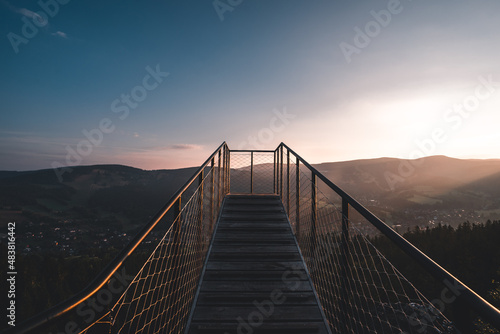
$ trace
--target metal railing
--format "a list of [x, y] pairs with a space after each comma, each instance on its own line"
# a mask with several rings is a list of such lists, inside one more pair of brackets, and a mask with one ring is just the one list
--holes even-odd
[[231, 183], [230, 192], [233, 194], [276, 194], [276, 186], [274, 181], [276, 178], [276, 155], [275, 151], [263, 150], [230, 150], [230, 165], [231, 169], [230, 174]]
[[[351, 333], [459, 333], [472, 333], [471, 309], [495, 327], [500, 329], [500, 312], [490, 304], [407, 241], [345, 192], [329, 180], [286, 145], [282, 143], [273, 151], [230, 150], [224, 142], [171, 199], [86, 289], [59, 305], [7, 331], [6, 333], [182, 333], [187, 320], [218, 214], [226, 193], [271, 194], [280, 195], [329, 324], [334, 332]], [[453, 323], [418, 291], [371, 243], [368, 237], [352, 223], [356, 216], [380, 231], [454, 294], [454, 298], [448, 298], [454, 310]], [[151, 252], [139, 250], [158, 228], [163, 228], [162, 236]], [[140, 262], [138, 273], [128, 277], [126, 270], [128, 261]]]
[[[229, 150], [225, 141], [217, 149], [185, 184], [117, 256], [84, 290], [62, 303], [6, 331], [7, 333], [182, 333], [198, 283], [207, 251], [222, 202], [229, 189]], [[140, 246], [151, 243], [151, 235], [163, 230], [161, 239], [150, 254]], [[140, 270], [135, 276], [128, 276], [127, 263], [136, 261], [144, 262], [139, 266]]]
[[[473, 333], [473, 322], [472, 311], [500, 330], [500, 311], [493, 306], [423, 253], [332, 182], [285, 144], [281, 143], [276, 150], [276, 177], [274, 182], [290, 221], [331, 327], [346, 333], [377, 333], [381, 332], [430, 333]], [[407, 254], [432, 276], [437, 284], [442, 284], [447, 294], [444, 298], [443, 293], [434, 300], [442, 304], [435, 307], [372, 245], [367, 236], [352, 223], [353, 216], [373, 226]], [[443, 310], [446, 303], [451, 305], [453, 323], [444, 317]]]

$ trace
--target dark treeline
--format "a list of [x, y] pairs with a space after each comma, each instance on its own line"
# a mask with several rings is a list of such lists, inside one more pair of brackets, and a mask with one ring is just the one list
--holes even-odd
[[[18, 254], [16, 258], [16, 266], [17, 270], [16, 285], [17, 323], [18, 323], [63, 301], [84, 288], [104, 267], [112, 258], [117, 250], [111, 249], [106, 251], [98, 250], [92, 250], [85, 256], [65, 257], [59, 254], [32, 254], [28, 255]], [[2, 245], [1, 250], [2, 258], [6, 258], [6, 247]]]
[[[488, 221], [484, 224], [472, 224], [468, 222], [463, 223], [455, 229], [449, 226], [439, 225], [437, 227], [421, 230], [417, 228], [402, 234], [405, 238], [449, 272], [498, 308], [500, 304], [500, 221]], [[445, 286], [436, 281], [419, 265], [384, 236], [378, 236], [370, 240], [392, 264], [429, 299], [439, 298]], [[445, 313], [449, 313], [449, 306]]]
[[[89, 249], [86, 255], [66, 257], [59, 253], [29, 254], [18, 253], [16, 257], [16, 266], [17, 270], [16, 281], [16, 323], [21, 323], [29, 318], [54, 306], [79, 292], [89, 284], [118, 253], [118, 249], [111, 248], [107, 249]], [[126, 267], [128, 273], [135, 274], [144, 262], [148, 255], [144, 250], [127, 260]], [[0, 249], [0, 255], [2, 259], [7, 259], [7, 250], [6, 245], [2, 243]], [[4, 329], [8, 326], [4, 321], [0, 329]], [[6, 291], [7, 286], [1, 290]]]

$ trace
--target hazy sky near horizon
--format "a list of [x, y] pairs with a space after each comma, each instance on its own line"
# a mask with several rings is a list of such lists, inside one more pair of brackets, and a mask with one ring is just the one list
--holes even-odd
[[383, 157], [413, 158], [429, 155], [444, 155], [460, 158], [500, 158], [500, 2], [496, 0], [402, 0], [364, 1], [330, 0], [214, 0], [152, 1], [0, 0], [0, 107], [0, 170], [22, 170], [50, 168], [55, 165], [123, 164], [148, 169], [176, 168], [199, 165], [224, 139], [232, 149], [274, 149], [282, 140], [312, 163]]

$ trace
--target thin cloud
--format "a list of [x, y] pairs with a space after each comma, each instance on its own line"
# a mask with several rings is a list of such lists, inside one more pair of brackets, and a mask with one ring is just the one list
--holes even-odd
[[58, 32], [52, 33], [53, 36], [57, 36], [62, 38], [67, 39], [69, 38], [66, 33], [65, 33], [61, 31], [56, 31]]
[[190, 150], [201, 149], [202, 147], [203, 146], [192, 144], [173, 144], [175, 145], [171, 145], [167, 148], [171, 149], [178, 150]]
[[16, 12], [21, 14], [22, 15], [32, 19], [37, 18], [38, 20], [42, 20], [41, 16], [34, 12], [25, 8], [20, 8], [16, 10]]
[[28, 9], [24, 8], [20, 8], [15, 6], [11, 4], [7, 1], [6, 0], [2, 0], [1, 3], [2, 3], [12, 11], [12, 12], [20, 14], [33, 20], [37, 20], [39, 25], [46, 25], [48, 22], [38, 14]]

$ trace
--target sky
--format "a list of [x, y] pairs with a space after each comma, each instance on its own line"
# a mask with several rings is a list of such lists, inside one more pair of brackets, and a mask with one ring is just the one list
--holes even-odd
[[200, 165], [224, 140], [233, 149], [273, 149], [283, 141], [312, 163], [386, 157], [409, 159], [432, 155], [445, 155], [458, 158], [500, 158], [500, 19], [500, 2], [496, 0], [381, 0], [196, 0], [135, 1], [0, 0], [0, 170], [28, 170], [80, 165], [121, 164], [147, 169], [167, 169]]

